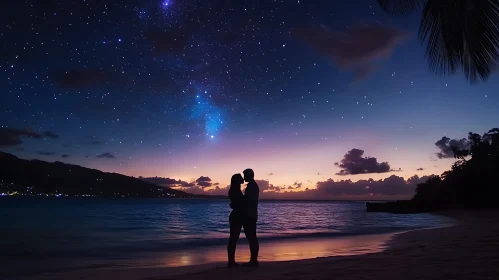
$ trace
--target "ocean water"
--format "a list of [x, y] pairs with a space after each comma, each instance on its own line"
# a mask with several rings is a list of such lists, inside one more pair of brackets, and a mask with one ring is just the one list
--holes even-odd
[[[9, 197], [0, 199], [0, 264], [0, 278], [45, 272], [98, 267], [141, 266], [180, 266], [225, 261], [226, 256], [225, 249], [229, 232], [228, 219], [230, 211], [227, 200], [120, 199], [72, 198], [41, 198]], [[365, 211], [365, 202], [261, 201], [259, 207], [258, 235], [261, 245], [260, 260], [288, 260], [337, 255], [360, 254], [381, 250], [387, 235], [403, 231], [449, 225], [452, 221], [443, 217], [429, 214], [397, 215], [382, 213], [369, 213]], [[249, 254], [243, 232], [237, 252], [237, 258], [245, 258]]]

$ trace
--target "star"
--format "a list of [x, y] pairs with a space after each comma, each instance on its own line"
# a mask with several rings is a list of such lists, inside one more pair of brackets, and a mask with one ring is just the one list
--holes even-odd
[[171, 5], [171, 1], [169, 0], [163, 0], [162, 2], [162, 6], [163, 8], [167, 8]]

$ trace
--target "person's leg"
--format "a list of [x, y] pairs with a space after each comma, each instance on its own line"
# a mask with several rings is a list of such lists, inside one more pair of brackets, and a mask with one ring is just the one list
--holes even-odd
[[251, 258], [249, 264], [258, 264], [259, 245], [256, 232], [257, 228], [257, 224], [256, 220], [250, 219], [249, 219], [244, 222], [244, 229], [245, 235], [249, 243]]
[[231, 214], [229, 219], [230, 225], [230, 233], [229, 242], [227, 247], [228, 257], [229, 266], [238, 265], [235, 261], [235, 255], [236, 247], [240, 234], [242, 225], [240, 219], [233, 218]]

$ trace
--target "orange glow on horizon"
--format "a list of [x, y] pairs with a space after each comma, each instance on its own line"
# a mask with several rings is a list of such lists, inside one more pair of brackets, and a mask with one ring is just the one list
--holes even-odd
[[[365, 156], [377, 155], [378, 161], [387, 161], [393, 169], [401, 168], [402, 171], [341, 176], [335, 174], [341, 169], [333, 165], [335, 159], [342, 159], [345, 148], [351, 146], [362, 146], [367, 143], [348, 144], [348, 146], [342, 142], [337, 145], [333, 151], [324, 145], [306, 149], [299, 147], [295, 150], [277, 149], [262, 158], [257, 151], [240, 156], [236, 156], [232, 151], [225, 151], [221, 154], [209, 149], [204, 149], [202, 157], [213, 158], [209, 161], [200, 161], [201, 154], [193, 158], [187, 157], [183, 160], [176, 160], [174, 165], [171, 161], [160, 164], [150, 164], [154, 160], [143, 158], [129, 161], [127, 165], [113, 166], [105, 165], [93, 167], [108, 172], [114, 172], [136, 177], [159, 177], [170, 178], [187, 182], [192, 182], [201, 176], [211, 177], [213, 183], [219, 183], [219, 188], [224, 188], [228, 186], [232, 175], [249, 167], [254, 168], [257, 179], [267, 181], [274, 186], [287, 187], [280, 192], [302, 193], [306, 188], [310, 190], [316, 189], [317, 182], [324, 182], [331, 178], [334, 182], [350, 180], [354, 182], [371, 179], [378, 181], [394, 175], [406, 179], [416, 175], [420, 177], [434, 174], [439, 175], [450, 169], [453, 159], [447, 159], [436, 162], [432, 161], [428, 154], [422, 153], [415, 150], [406, 150], [400, 149], [395, 152], [388, 152], [385, 148], [371, 146], [371, 149], [365, 152]], [[287, 189], [296, 182], [302, 183], [302, 188], [295, 190]], [[365, 141], [356, 137], [352, 141]], [[192, 192], [188, 189], [181, 189], [187, 192]], [[211, 190], [216, 188], [212, 187], [205, 190]], [[330, 150], [330, 154], [323, 151]], [[424, 170], [418, 170], [421, 166]]]

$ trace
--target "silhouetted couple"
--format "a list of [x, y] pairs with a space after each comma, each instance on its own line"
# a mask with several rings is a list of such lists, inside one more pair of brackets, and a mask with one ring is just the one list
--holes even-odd
[[[228, 253], [228, 267], [236, 267], [240, 265], [235, 260], [235, 255], [236, 247], [241, 231], [241, 227], [243, 227], [245, 235], [249, 243], [251, 257], [248, 263], [243, 264], [243, 266], [258, 266], [258, 259], [259, 245], [256, 233], [257, 225], [258, 210], [259, 188], [254, 179], [254, 173], [252, 169], [243, 170], [244, 178], [239, 173], [232, 176], [229, 192], [230, 204], [232, 211], [229, 217], [230, 227], [230, 237], [227, 249]], [[240, 186], [245, 182], [248, 183], [246, 187], [244, 196]]]

